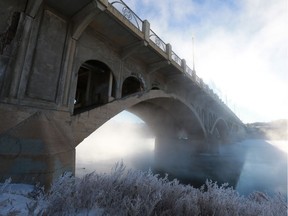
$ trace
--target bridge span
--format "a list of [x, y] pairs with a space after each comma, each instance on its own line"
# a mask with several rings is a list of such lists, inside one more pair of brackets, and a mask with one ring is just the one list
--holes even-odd
[[68, 5], [66, 0], [2, 0], [0, 4], [0, 181], [10, 177], [15, 181], [28, 182], [40, 182], [48, 185], [56, 177], [67, 171], [75, 172], [75, 148], [81, 141], [111, 118], [122, 111], [127, 110], [142, 118], [154, 132], [156, 137], [155, 157], [159, 159], [159, 165], [166, 155], [171, 154], [170, 150], [180, 145], [194, 152], [217, 154], [219, 145], [241, 139], [245, 133], [245, 127], [241, 121], [219, 98], [173, 50], [171, 45], [163, 41], [151, 28], [148, 20], [142, 20], [121, 1], [93, 0], [70, 0]]

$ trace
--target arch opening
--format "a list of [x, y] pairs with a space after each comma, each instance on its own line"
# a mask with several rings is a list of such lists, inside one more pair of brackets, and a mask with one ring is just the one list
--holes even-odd
[[223, 119], [218, 119], [215, 124], [213, 132], [214, 136], [218, 137], [217, 138], [222, 144], [226, 144], [227, 143], [228, 133], [228, 127], [226, 123]]
[[122, 97], [126, 97], [127, 96], [138, 92], [142, 92], [144, 88], [143, 89], [143, 85], [140, 80], [135, 77], [131, 76], [127, 78], [126, 78], [123, 83], [122, 88]]
[[95, 131], [76, 147], [76, 175], [80, 176], [94, 171], [99, 172], [109, 172], [116, 162], [124, 161], [123, 162], [127, 168], [138, 169], [144, 171], [146, 171], [152, 167], [154, 158], [154, 153], [155, 137], [149, 126], [139, 117], [127, 111], [123, 111], [112, 118]]
[[[141, 137], [134, 140], [140, 134], [128, 125], [118, 124], [114, 127], [108, 127], [109, 122], [114, 118], [107, 122], [99, 128], [91, 135], [86, 140], [90, 139], [90, 146], [81, 154], [87, 162], [81, 163], [79, 155], [85, 143], [78, 145], [76, 149], [76, 175], [80, 173], [85, 174], [95, 170], [98, 172], [108, 172], [116, 162], [123, 161], [127, 168], [135, 168], [141, 170], [151, 169], [153, 172], [162, 174], [167, 173], [181, 178], [183, 173], [179, 172], [175, 172], [175, 168], [181, 164], [184, 170], [189, 168], [185, 166], [194, 160], [190, 156], [200, 154], [205, 150], [205, 132], [200, 120], [195, 110], [191, 110], [181, 101], [174, 98], [167, 97], [157, 97], [144, 100], [129, 107], [127, 107], [127, 111], [132, 113], [143, 120], [145, 124], [153, 134], [153, 137], [146, 138], [146, 141], [150, 141], [150, 144], [141, 145], [146, 130], [141, 127]], [[100, 140], [94, 137], [94, 134], [102, 136]], [[127, 120], [127, 116], [121, 119]], [[105, 134], [102, 130], [107, 129]]]
[[74, 100], [74, 114], [77, 114], [105, 104], [112, 100], [115, 96], [115, 80], [112, 72], [108, 66], [104, 63], [96, 60], [90, 60], [83, 63], [80, 67], [78, 71], [78, 76], [77, 83], [76, 92]]
[[155, 86], [150, 89], [152, 90], [160, 90], [160, 88]]

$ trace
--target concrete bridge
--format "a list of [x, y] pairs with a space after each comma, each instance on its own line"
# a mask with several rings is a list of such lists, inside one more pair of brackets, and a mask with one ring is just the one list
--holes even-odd
[[173, 50], [170, 44], [166, 43], [151, 29], [148, 20], [142, 20], [121, 1], [93, 0], [25, 0], [1, 0], [0, 5], [0, 181], [12, 176], [13, 181], [50, 183], [52, 179], [60, 175], [65, 171], [75, 172], [75, 148], [81, 141], [111, 118], [123, 110], [127, 110], [141, 117], [154, 132], [156, 137], [155, 156], [160, 164], [170, 154], [176, 154], [174, 148], [178, 149], [178, 155], [188, 151], [207, 153], [217, 153], [219, 145], [241, 138], [244, 134], [244, 126], [237, 117], [219, 98]]

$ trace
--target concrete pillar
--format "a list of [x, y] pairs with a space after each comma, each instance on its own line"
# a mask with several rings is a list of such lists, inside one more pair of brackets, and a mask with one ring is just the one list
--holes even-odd
[[155, 167], [159, 169], [164, 170], [168, 172], [173, 170], [174, 169], [178, 169], [175, 167], [183, 166], [191, 160], [192, 155], [197, 154], [199, 154], [203, 152], [203, 145], [205, 145], [205, 141], [204, 140], [194, 139], [180, 139], [177, 137], [165, 137], [161, 136], [163, 137], [156, 137], [155, 142]]
[[155, 141], [155, 158], [154, 171], [162, 173], [168, 173], [168, 175], [181, 181], [197, 186], [203, 185], [208, 178], [221, 183], [228, 182], [230, 185], [235, 186], [242, 168], [243, 162], [240, 158], [236, 158], [231, 151], [231, 155], [227, 154], [219, 154], [219, 146], [216, 140], [212, 136], [204, 140], [190, 139], [181, 139], [170, 137], [157, 137]]
[[150, 23], [146, 20], [144, 20], [143, 23], [142, 27], [142, 31], [144, 35], [144, 40], [148, 42], [149, 44], [150, 36]]
[[172, 47], [169, 43], [167, 44], [166, 45], [166, 51], [168, 58], [169, 61], [173, 60], [172, 59]]
[[109, 86], [108, 93], [108, 97], [109, 103], [112, 99], [113, 101], [112, 95], [113, 81], [113, 75], [111, 71], [108, 73], [110, 73], [109, 80]]
[[196, 81], [196, 71], [194, 69], [192, 72], [192, 77], [193, 81], [197, 82]]
[[20, 81], [24, 63], [25, 63], [25, 59], [31, 31], [33, 22], [34, 21], [31, 17], [27, 16], [26, 16], [22, 13], [19, 21], [19, 25], [23, 25], [23, 34], [21, 38], [21, 43], [18, 49], [16, 57], [14, 63], [12, 67], [13, 71], [14, 72], [9, 96], [13, 98], [19, 97], [20, 96], [18, 91], [19, 89]]
[[85, 102], [86, 104], [84, 105], [90, 105], [91, 97], [90, 93], [91, 87], [92, 75], [90, 70], [88, 73], [88, 82], [86, 88], [85, 98]]
[[54, 114], [41, 112], [35, 112], [32, 110], [16, 108], [12, 106], [1, 105], [0, 108], [1, 123], [0, 130], [0, 183], [11, 177], [13, 182], [17, 182], [33, 184], [37, 182], [48, 187], [50, 186], [51, 182], [65, 172], [75, 173], [75, 151], [73, 133], [70, 126], [67, 122], [69, 119], [65, 113], [58, 113]]
[[25, 12], [27, 15], [33, 18], [35, 18], [35, 17], [37, 14], [39, 10], [39, 9], [43, 3], [43, 0], [31, 0], [33, 1], [29, 1], [27, 4]]
[[[60, 86], [61, 90], [64, 93], [62, 94], [61, 95], [61, 100], [63, 105], [69, 105], [69, 98], [70, 94], [73, 95], [73, 99], [75, 97], [76, 91], [76, 87], [73, 89], [71, 89], [73, 85], [73, 81], [75, 83], [77, 82], [72, 78], [76, 77], [75, 74], [71, 74], [73, 73], [73, 69], [74, 57], [76, 50], [76, 45], [77, 41], [71, 38], [70, 37], [66, 50], [65, 48], [64, 66], [63, 73], [64, 81], [64, 85]], [[72, 103], [73, 106], [70, 107], [70, 111], [72, 112], [74, 107], [74, 100]]]
[[205, 142], [205, 148], [206, 148], [205, 150], [207, 153], [215, 155], [215, 154], [219, 154], [220, 141], [215, 135], [209, 134], [206, 139]]
[[186, 61], [187, 60], [183, 59], [181, 61], [181, 66], [183, 70], [184, 73], [186, 73]]

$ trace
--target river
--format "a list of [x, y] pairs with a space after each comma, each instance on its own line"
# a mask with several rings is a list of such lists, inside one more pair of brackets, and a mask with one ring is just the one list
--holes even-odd
[[279, 192], [283, 194], [287, 197], [287, 156], [288, 144], [287, 140], [285, 141], [254, 140], [246, 140], [238, 144], [242, 147], [246, 149], [245, 159], [241, 173], [237, 184], [236, 189], [239, 193], [247, 195], [253, 191], [261, 191], [270, 194], [277, 193]]
[[[199, 186], [199, 176], [201, 176], [201, 184], [205, 182], [205, 178], [209, 178], [220, 183], [227, 182], [237, 190], [241, 195], [247, 195], [255, 191], [260, 191], [272, 195], [279, 192], [287, 197], [287, 159], [288, 141], [274, 141], [251, 139], [221, 147], [218, 155], [191, 156], [192, 162], [197, 157], [197, 168], [193, 167], [193, 162], [190, 166], [182, 167], [183, 173], [170, 173], [171, 176], [178, 178], [183, 182]], [[139, 139], [139, 137], [130, 138], [125, 145], [117, 146], [111, 144], [112, 141], [106, 137], [106, 144], [101, 144], [102, 147], [96, 149], [97, 145], [89, 148], [89, 153], [94, 152], [94, 157], [82, 152], [77, 153], [77, 158], [82, 158], [76, 162], [76, 175], [81, 176], [96, 170], [96, 172], [110, 172], [112, 166], [117, 162], [122, 160], [127, 168], [138, 169], [146, 171], [151, 167], [153, 170], [154, 156], [153, 145], [154, 139]], [[78, 156], [83, 153], [85, 157]], [[95, 142], [100, 145], [99, 140]], [[181, 170], [178, 166], [176, 170]], [[197, 180], [193, 177], [197, 176]]]

